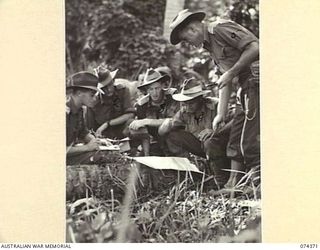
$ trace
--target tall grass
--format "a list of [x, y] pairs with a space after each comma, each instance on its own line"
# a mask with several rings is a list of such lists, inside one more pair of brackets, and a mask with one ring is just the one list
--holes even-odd
[[124, 197], [121, 201], [113, 193], [113, 189], [109, 190], [111, 199], [98, 199], [94, 196], [94, 192], [87, 186], [86, 197], [67, 204], [67, 242], [74, 242], [206, 242], [261, 242], [260, 219], [261, 212], [260, 199], [260, 185], [256, 184], [259, 174], [258, 169], [252, 169], [241, 178], [233, 189], [214, 191], [205, 190], [206, 185], [210, 182], [215, 182], [213, 178], [202, 176], [195, 181], [190, 172], [178, 172], [175, 184], [159, 193], [144, 193], [139, 191], [139, 185], [143, 184], [140, 165], [129, 163], [130, 169], [126, 184]]

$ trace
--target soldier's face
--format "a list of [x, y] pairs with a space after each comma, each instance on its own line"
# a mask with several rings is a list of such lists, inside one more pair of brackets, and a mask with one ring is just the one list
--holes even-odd
[[93, 91], [88, 90], [90, 91], [81, 91], [80, 95], [82, 102], [82, 104], [88, 107], [92, 107], [91, 108], [95, 106], [97, 95], [96, 97], [96, 92], [92, 90]]
[[161, 82], [155, 82], [148, 86], [147, 91], [150, 96], [150, 98], [153, 100], [151, 101], [157, 102], [161, 101], [163, 97], [163, 87]]
[[200, 106], [200, 103], [198, 98], [197, 98], [184, 102], [182, 102], [181, 105], [185, 112], [194, 114], [195, 113], [199, 110]]
[[188, 24], [180, 31], [179, 36], [181, 40], [186, 42], [198, 48], [200, 48], [202, 45], [204, 39], [203, 26], [201, 22], [192, 22]]

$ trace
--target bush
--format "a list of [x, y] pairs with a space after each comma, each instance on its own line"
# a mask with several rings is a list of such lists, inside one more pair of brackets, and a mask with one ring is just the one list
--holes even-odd
[[[67, 16], [67, 58], [67, 67], [68, 73], [93, 67], [103, 62], [109, 65], [111, 69], [120, 68], [119, 77], [135, 80], [139, 73], [149, 67], [156, 67], [161, 65], [165, 65], [169, 58], [173, 55], [175, 50], [162, 35], [162, 25], [165, 5], [165, 1], [132, 1], [116, 1], [108, 0], [82, 1], [80, 2], [71, 0], [66, 2]], [[151, 13], [146, 16], [145, 13]]]

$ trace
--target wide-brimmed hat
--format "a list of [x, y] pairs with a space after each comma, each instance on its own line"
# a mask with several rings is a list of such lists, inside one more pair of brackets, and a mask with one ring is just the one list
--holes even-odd
[[67, 89], [82, 88], [94, 90], [99, 92], [99, 90], [97, 86], [98, 84], [98, 77], [93, 74], [89, 72], [85, 71], [81, 71], [70, 76], [66, 87]]
[[101, 65], [94, 69], [95, 74], [97, 77], [99, 82], [98, 83], [98, 88], [102, 94], [106, 94], [105, 93], [102, 89], [108, 85], [109, 85], [110, 82], [113, 81], [118, 71], [118, 69], [111, 71], [104, 65]]
[[170, 77], [172, 76], [172, 72], [170, 68], [167, 66], [159, 66], [161, 67], [157, 67], [155, 70], [159, 72], [163, 75], [169, 75]]
[[159, 72], [163, 75], [168, 75], [170, 78], [167, 85], [164, 88], [165, 90], [170, 88], [172, 84], [173, 79], [172, 77], [172, 73], [171, 69], [167, 66], [159, 66], [161, 67], [157, 67], [155, 70]]
[[138, 86], [139, 89], [143, 88], [155, 82], [162, 81], [170, 80], [171, 79], [169, 75], [165, 74], [163, 75], [159, 72], [156, 70], [152, 68], [149, 68], [144, 76], [144, 77], [143, 81], [140, 86]]
[[181, 92], [172, 96], [174, 100], [181, 102], [183, 102], [191, 100], [199, 96], [202, 96], [212, 91], [208, 90], [203, 90], [201, 86], [195, 78], [191, 78], [185, 80], [182, 85]]
[[187, 9], [180, 11], [178, 14], [173, 20], [169, 27], [172, 29], [170, 35], [170, 42], [174, 45], [175, 45], [181, 42], [181, 40], [179, 37], [179, 33], [182, 28], [189, 22], [193, 20], [197, 20], [201, 22], [205, 17], [206, 14], [203, 12], [195, 12], [193, 13], [191, 12]]

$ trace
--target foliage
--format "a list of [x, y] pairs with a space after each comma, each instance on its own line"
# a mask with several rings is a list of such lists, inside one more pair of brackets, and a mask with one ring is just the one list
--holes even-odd
[[[173, 55], [175, 48], [169, 44], [167, 40], [161, 36], [162, 32], [161, 24], [163, 20], [165, 1], [141, 1], [118, 1], [106, 0], [84, 1], [75, 1], [71, 0], [66, 2], [67, 16], [67, 53], [67, 68], [69, 73], [79, 70], [87, 69], [103, 62], [109, 65], [111, 69], [116, 68], [120, 68], [119, 77], [135, 79], [140, 72], [148, 67], [156, 67], [164, 64]], [[145, 15], [145, 13], [150, 13], [150, 15]]]
[[[237, 199], [231, 199], [228, 192], [219, 194], [205, 193], [201, 193], [200, 190], [190, 190], [183, 181], [170, 189], [168, 193], [164, 193], [150, 198], [144, 202], [135, 201], [131, 206], [131, 211], [126, 230], [125, 242], [158, 242], [162, 243], [179, 242], [200, 242], [261, 242], [260, 227], [261, 206], [260, 201], [244, 195], [237, 196]], [[118, 235], [122, 226], [121, 221], [122, 204], [116, 199], [102, 200], [91, 197], [87, 197], [67, 204], [67, 242], [117, 242]], [[246, 232], [249, 228], [250, 232]]]
[[217, 16], [227, 17], [245, 27], [251, 31], [256, 35], [259, 36], [259, 0], [186, 0], [186, 7], [193, 11], [202, 11], [206, 12], [206, 19], [210, 20]]
[[[151, 193], [135, 196], [130, 202], [118, 194], [103, 198], [98, 198], [94, 195], [99, 193], [94, 190], [99, 187], [86, 186], [85, 197], [67, 203], [67, 242], [119, 242], [119, 236], [124, 229], [125, 236], [122, 242], [241, 242], [261, 242], [260, 222], [261, 208], [259, 191], [260, 187], [256, 185], [253, 177], [257, 172], [253, 169], [239, 180], [234, 190], [206, 191], [202, 188], [208, 185], [208, 181], [214, 182], [213, 178], [204, 180], [197, 184], [188, 177], [180, 179], [179, 174], [176, 180], [176, 184], [172, 186], [168, 185], [166, 189], [159, 193]], [[126, 194], [135, 192], [135, 188], [126, 183]], [[137, 169], [131, 167], [128, 176], [137, 175]], [[140, 177], [132, 179], [138, 189]], [[123, 162], [121, 166], [125, 168], [130, 162]], [[113, 185], [113, 180], [109, 181], [105, 185]], [[87, 183], [93, 182], [89, 178]]]
[[[142, 0], [124, 0], [120, 1], [104, 0], [87, 0], [83, 1], [69, 0], [66, 3], [66, 61], [67, 75], [79, 70], [90, 69], [103, 62], [109, 65], [110, 69], [119, 68], [119, 77], [136, 80], [138, 75], [147, 68], [168, 65], [173, 58], [176, 57], [176, 48], [170, 45], [168, 41], [162, 36], [164, 15], [166, 0], [150, 0], [146, 1]], [[186, 0], [185, 7], [195, 11], [202, 10], [207, 13], [207, 19], [210, 19], [218, 14], [220, 9], [226, 4], [225, 10], [230, 18], [235, 21], [246, 27], [258, 36], [259, 30], [258, 24], [259, 18], [258, 0]], [[205, 62], [210, 60], [209, 54], [204, 51], [200, 51], [187, 47], [182, 46], [180, 51], [185, 58], [198, 58], [198, 62], [204, 59], [205, 66], [191, 60], [185, 65], [192, 68], [196, 64], [198, 64], [199, 71], [207, 79], [208, 68], [213, 66]], [[222, 6], [217, 4], [222, 1]], [[185, 64], [183, 59], [181, 64]]]
[[[129, 161], [115, 155], [108, 164], [101, 166], [78, 166], [77, 168], [67, 167], [67, 242], [115, 242], [122, 227], [121, 220], [125, 206], [128, 211], [126, 231], [126, 242], [260, 242], [260, 211], [259, 188], [254, 183], [252, 170], [242, 178], [234, 190], [225, 190], [221, 192], [210, 192], [203, 187], [209, 187], [210, 178], [196, 183], [185, 177], [171, 185], [171, 176], [159, 180], [167, 189], [163, 192], [151, 192], [145, 181], [142, 170], [136, 184], [137, 190], [134, 201], [127, 204], [121, 200], [126, 193], [127, 177], [132, 168]], [[109, 65], [110, 69], [119, 68], [119, 77], [135, 79], [139, 73], [149, 67], [167, 65], [177, 52], [161, 34], [165, 4], [165, 0], [123, 0], [119, 1], [107, 0], [67, 0], [66, 5], [66, 62], [67, 74], [93, 67], [103, 62]], [[259, 17], [258, 0], [228, 0], [229, 17], [257, 34]], [[209, 54], [202, 50], [197, 50], [182, 46], [181, 51], [186, 58], [194, 57], [198, 59], [187, 63], [188, 67], [200, 66], [198, 71], [208, 75]], [[186, 7], [192, 10], [205, 10], [209, 19], [216, 15], [215, 3], [219, 0], [186, 0]], [[200, 67], [206, 64], [205, 69]]]

